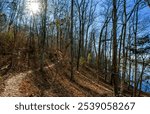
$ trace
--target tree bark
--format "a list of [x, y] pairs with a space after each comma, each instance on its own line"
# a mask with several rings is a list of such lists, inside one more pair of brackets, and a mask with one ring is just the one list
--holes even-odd
[[118, 96], [118, 75], [117, 60], [117, 10], [116, 3], [117, 5], [117, 0], [113, 0], [113, 52], [112, 65], [113, 63], [112, 68], [113, 66], [112, 71], [112, 75], [111, 75], [113, 80], [114, 92], [114, 96]]
[[71, 30], [70, 34], [71, 42], [71, 81], [74, 81], [73, 68], [74, 63], [73, 65], [74, 62], [74, 56], [73, 43], [73, 15], [74, 7], [73, 9], [74, 4], [74, 0], [71, 0]]

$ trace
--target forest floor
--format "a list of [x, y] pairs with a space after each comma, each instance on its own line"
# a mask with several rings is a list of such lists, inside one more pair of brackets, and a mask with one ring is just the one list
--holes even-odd
[[[11, 71], [7, 73], [0, 78], [0, 96], [5, 97], [106, 97], [113, 96], [113, 88], [110, 84], [105, 82], [103, 78], [99, 78], [99, 77], [96, 70], [86, 65], [83, 67], [81, 67], [79, 71], [74, 70], [74, 81], [70, 81], [70, 68], [68, 58], [64, 59], [61, 53], [59, 53], [61, 52], [57, 53], [57, 56], [52, 54], [53, 57], [50, 57], [51, 60], [46, 60], [44, 69], [42, 72], [39, 70], [38, 61], [35, 59], [31, 60], [30, 67], [30, 68], [22, 70], [18, 70], [17, 72], [13, 72]], [[125, 96], [130, 96], [128, 92]], [[23, 66], [25, 65], [18, 63], [24, 67], [26, 66]], [[148, 96], [144, 94], [143, 94], [143, 96]]]
[[99, 96], [112, 96], [113, 94], [112, 90], [108, 89], [106, 85], [105, 87], [105, 84], [101, 85], [96, 82], [89, 79], [81, 72], [76, 72], [75, 75], [75, 81], [73, 82], [71, 82], [68, 76], [63, 75], [55, 73], [54, 75], [53, 76], [55, 77], [50, 77], [53, 75], [50, 74], [54, 73], [52, 70], [55, 67], [54, 64], [45, 67], [43, 74], [39, 71], [27, 71], [22, 73], [14, 74], [9, 74], [9, 78], [4, 81], [5, 88], [4, 86], [3, 92], [1, 92], [0, 96], [7, 97], [20, 97], [25, 96], [23, 97], [32, 96], [45, 96], [58, 97], [56, 96], [62, 97], [66, 97], [64, 96], [71, 97], [77, 96], [79, 97], [83, 97], [88, 96], [86, 97]]

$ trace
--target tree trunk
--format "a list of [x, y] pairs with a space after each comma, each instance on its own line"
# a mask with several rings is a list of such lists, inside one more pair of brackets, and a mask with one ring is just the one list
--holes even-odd
[[112, 73], [111, 77], [112, 75], [114, 90], [114, 96], [118, 96], [118, 75], [117, 60], [117, 10], [116, 3], [117, 5], [117, 0], [113, 0], [113, 52], [112, 65], [113, 63], [112, 67], [113, 67]]
[[74, 1], [75, 0], [71, 0], [71, 30], [70, 34], [71, 42], [71, 81], [74, 81], [73, 68], [74, 63], [73, 65], [74, 62], [74, 56], [73, 43], [73, 13], [74, 7], [73, 9]]
[[135, 13], [135, 28], [133, 28], [134, 32], [134, 49], [135, 63], [135, 69], [134, 73], [135, 71], [134, 76], [134, 85], [133, 96], [136, 97], [137, 89], [137, 52], [136, 54], [137, 46], [137, 36], [138, 22], [138, 15], [139, 9], [139, 5], [138, 5], [136, 10]]
[[107, 40], [108, 28], [108, 24], [106, 25], [105, 36], [105, 48], [104, 59], [105, 63], [104, 61], [105, 65], [105, 81], [107, 81]]
[[79, 44], [78, 51], [77, 64], [77, 70], [79, 70], [79, 66], [81, 53], [81, 42], [82, 38], [81, 40], [82, 36], [81, 24], [81, 20], [80, 19], [80, 23], [79, 27], [80, 25], [79, 29], [80, 33], [79, 31]]
[[40, 71], [43, 71], [44, 63], [44, 59], [45, 47], [46, 33], [46, 22], [47, 18], [46, 20], [47, 10], [47, 0], [44, 0], [44, 8], [43, 13], [44, 13], [42, 18], [43, 22], [42, 20], [43, 24], [42, 22], [43, 28], [42, 26], [43, 31], [41, 32], [43, 32], [42, 36], [43, 36], [42, 40], [41, 44], [42, 42], [41, 46], [41, 50], [40, 59]]
[[121, 95], [123, 95], [124, 91], [125, 75], [126, 69], [126, 55], [125, 50], [126, 42], [125, 38], [126, 40], [126, 33], [127, 19], [126, 6], [126, 0], [124, 0], [124, 28], [123, 41], [123, 62], [122, 73], [121, 86]]
[[[140, 83], [139, 88], [138, 97], [140, 97], [142, 86], [143, 77], [145, 66], [145, 60], [143, 58], [142, 69], [138, 83]], [[137, 85], [138, 85], [138, 84], [137, 83]]]

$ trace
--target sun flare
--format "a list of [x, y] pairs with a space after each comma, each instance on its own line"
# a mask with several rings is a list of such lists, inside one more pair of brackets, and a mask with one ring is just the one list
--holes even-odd
[[35, 0], [30, 0], [27, 5], [27, 9], [30, 14], [31, 15], [38, 14], [40, 11], [40, 6], [39, 2], [38, 2]]

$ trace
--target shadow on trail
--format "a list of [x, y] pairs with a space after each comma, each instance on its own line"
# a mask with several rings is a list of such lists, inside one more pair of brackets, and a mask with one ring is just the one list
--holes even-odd
[[101, 97], [103, 96], [98, 93], [85, 86], [82, 85], [75, 81], [74, 80], [74, 84], [75, 84], [80, 88], [81, 88], [84, 93], [85, 93], [87, 97]]
[[45, 91], [49, 91], [56, 95], [56, 96], [63, 97], [67, 97], [65, 96], [70, 97], [74, 95], [67, 90], [67, 87], [62, 86], [62, 84], [56, 79], [58, 78], [54, 79], [55, 75], [58, 76], [60, 75], [53, 73], [55, 71], [51, 70], [50, 70], [46, 68], [45, 67], [43, 71], [41, 71], [38, 69], [37, 68], [38, 64], [36, 60], [35, 59], [31, 62], [33, 62], [32, 67], [31, 67], [33, 71], [32, 80], [32, 81], [34, 85], [35, 86], [41, 91], [41, 95], [39, 96], [46, 96], [45, 93]]

